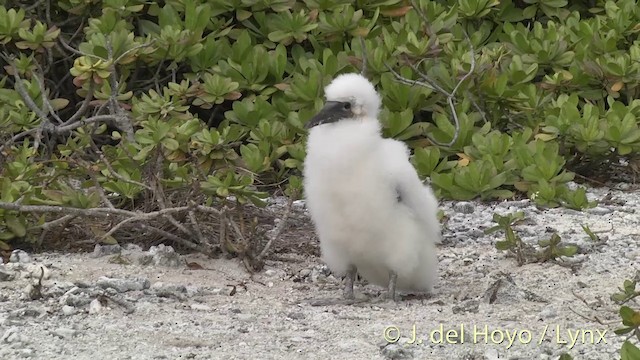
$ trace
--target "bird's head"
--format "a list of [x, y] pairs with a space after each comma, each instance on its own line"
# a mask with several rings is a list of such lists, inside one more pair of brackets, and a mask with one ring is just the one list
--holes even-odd
[[373, 85], [362, 75], [355, 73], [348, 73], [337, 76], [325, 89], [326, 104], [319, 113], [314, 116], [306, 125], [307, 129], [319, 125], [333, 123], [346, 119], [350, 119], [376, 121], [381, 103], [380, 98]]

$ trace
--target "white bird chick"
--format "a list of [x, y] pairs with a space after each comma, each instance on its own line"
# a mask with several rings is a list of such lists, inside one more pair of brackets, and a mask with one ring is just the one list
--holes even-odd
[[441, 243], [441, 233], [437, 213], [438, 203], [430, 188], [423, 185], [409, 159], [409, 150], [403, 142], [383, 138], [378, 117], [381, 100], [373, 85], [363, 76], [353, 73], [339, 75], [325, 89], [326, 103], [324, 108], [306, 124], [310, 130], [304, 169], [305, 193], [308, 207], [320, 241], [323, 260], [334, 273], [347, 276], [343, 296], [348, 299], [354, 299], [353, 285], [357, 272], [371, 283], [388, 287], [388, 297], [395, 299], [395, 291], [418, 292], [431, 292], [437, 276], [437, 259], [434, 243]]

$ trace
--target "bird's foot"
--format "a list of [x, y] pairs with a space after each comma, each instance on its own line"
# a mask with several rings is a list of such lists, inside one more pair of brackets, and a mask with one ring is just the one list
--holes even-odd
[[396, 294], [397, 274], [397, 273], [393, 271], [389, 271], [389, 278], [388, 289], [386, 298], [395, 302], [397, 301]]
[[357, 269], [355, 265], [349, 265], [348, 269], [347, 270], [345, 281], [345, 286], [343, 292], [343, 298], [351, 300], [355, 299], [354, 290], [354, 284], [356, 277], [357, 273]]

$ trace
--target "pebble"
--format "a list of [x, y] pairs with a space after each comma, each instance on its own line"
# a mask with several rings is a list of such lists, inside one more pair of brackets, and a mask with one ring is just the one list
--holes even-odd
[[104, 308], [98, 299], [94, 299], [90, 302], [89, 307], [89, 314], [96, 314], [100, 313], [103, 309]]
[[91, 255], [91, 257], [97, 258], [115, 254], [117, 254], [121, 253], [122, 249], [121, 245], [116, 244], [110, 245], [106, 245], [96, 244], [93, 252]]
[[604, 215], [613, 213], [613, 211], [612, 209], [599, 206], [597, 206], [597, 207], [589, 209], [588, 208], [585, 212], [592, 214], [599, 215]]
[[211, 311], [212, 309], [211, 307], [207, 305], [201, 304], [195, 303], [197, 304], [191, 304], [190, 307], [192, 310], [203, 311]]
[[183, 258], [177, 253], [174, 250], [171, 246], [166, 246], [163, 244], [156, 246], [151, 246], [148, 251], [148, 253], [140, 258], [141, 264], [147, 265], [152, 264], [156, 266], [177, 267], [184, 266], [185, 262]]
[[388, 359], [396, 360], [405, 359], [413, 359], [414, 355], [411, 350], [398, 343], [390, 343], [383, 347], [381, 351], [383, 356]]
[[144, 278], [125, 279], [111, 278], [106, 277], [102, 276], [104, 277], [99, 278], [96, 284], [100, 287], [105, 289], [110, 288], [115, 290], [120, 293], [139, 290], [149, 289], [150, 283], [148, 279]]
[[15, 276], [14, 275], [13, 273], [0, 267], [0, 281], [9, 281], [13, 280]]
[[66, 328], [62, 327], [52, 331], [52, 334], [61, 338], [68, 338], [76, 336], [78, 333], [78, 331], [70, 328]]
[[22, 250], [18, 249], [12, 251], [11, 256], [10, 254], [9, 262], [16, 263], [27, 263], [31, 262], [31, 259], [28, 253]]
[[70, 316], [76, 313], [76, 308], [72, 306], [66, 305], [64, 305], [61, 310], [64, 316]]
[[464, 214], [470, 214], [474, 212], [475, 210], [475, 205], [469, 202], [458, 202], [454, 204], [453, 208], [456, 212]]
[[24, 340], [22, 336], [18, 333], [17, 329], [13, 328], [9, 328], [11, 329], [6, 330], [0, 339], [0, 343], [12, 343], [21, 342]]
[[33, 264], [27, 266], [26, 270], [28, 273], [28, 277], [39, 280], [42, 277], [43, 280], [48, 280], [51, 276], [51, 271], [45, 266], [41, 264]]

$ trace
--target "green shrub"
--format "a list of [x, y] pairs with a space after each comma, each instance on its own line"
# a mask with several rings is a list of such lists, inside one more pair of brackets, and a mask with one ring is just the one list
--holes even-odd
[[[0, 172], [1, 188], [0, 247], [5, 248], [16, 239], [33, 240], [38, 232], [50, 230], [63, 213], [43, 209], [37, 216], [7, 203], [85, 208], [122, 208], [155, 211], [204, 203], [217, 207], [261, 204], [268, 193], [282, 189], [288, 194], [300, 193], [305, 139], [304, 123], [323, 105], [323, 88], [337, 73], [364, 70], [384, 95], [384, 135], [406, 141], [414, 151], [413, 162], [423, 178], [429, 175], [439, 196], [455, 199], [500, 199], [525, 194], [542, 206], [566, 206], [578, 209], [592, 206], [581, 189], [570, 190], [566, 183], [574, 179], [571, 170], [610, 163], [640, 152], [638, 85], [640, 80], [639, 9], [632, 0], [583, 2], [551, 1], [524, 2], [483, 0], [445, 1], [261, 1], [193, 0], [150, 3], [137, 0], [61, 0], [44, 8], [9, 0], [0, 1], [0, 40], [5, 74], [0, 80]], [[161, 231], [195, 239], [197, 224], [182, 212], [165, 211]]]

